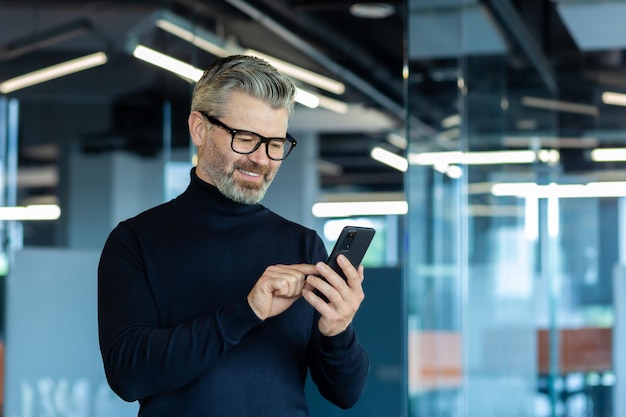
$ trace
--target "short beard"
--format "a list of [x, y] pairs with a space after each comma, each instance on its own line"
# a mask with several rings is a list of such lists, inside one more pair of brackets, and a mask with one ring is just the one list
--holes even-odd
[[245, 186], [245, 184], [238, 184], [234, 179], [234, 173], [238, 168], [234, 168], [225, 175], [220, 175], [216, 182], [216, 186], [221, 193], [228, 198], [238, 203], [250, 205], [259, 203], [264, 197], [273, 180], [273, 176], [270, 177], [268, 174], [263, 174], [263, 181], [260, 188], [253, 188]]
[[[226, 197], [238, 203], [249, 205], [257, 204], [263, 199], [274, 178], [277, 171], [273, 171], [268, 167], [263, 167], [250, 160], [243, 158], [233, 163], [232, 168], [228, 170], [226, 158], [220, 152], [215, 143], [211, 140], [208, 144], [204, 154], [199, 156], [198, 166], [211, 179], [219, 191]], [[234, 177], [235, 172], [239, 169], [260, 174], [263, 180], [259, 187], [249, 185], [244, 182], [239, 184]]]
[[[226, 163], [219, 153], [215, 152], [205, 162], [202, 168], [205, 173], [211, 178], [220, 192], [226, 197], [238, 203], [250, 205], [259, 203], [264, 197], [274, 178], [275, 174], [259, 166], [255, 163], [250, 161], [246, 164], [242, 163], [235, 163], [230, 171], [226, 171]], [[240, 169], [260, 173], [264, 179], [259, 187], [251, 187], [244, 183], [238, 183], [234, 177], [235, 171]]]

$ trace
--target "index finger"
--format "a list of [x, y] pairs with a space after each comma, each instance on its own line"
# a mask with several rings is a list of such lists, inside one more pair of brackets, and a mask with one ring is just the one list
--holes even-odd
[[315, 275], [319, 272], [318, 271], [315, 265], [309, 264], [291, 264], [293, 265], [289, 265], [289, 267], [297, 270], [304, 275]]
[[342, 254], [337, 256], [337, 263], [342, 270], [347, 282], [349, 286], [353, 286], [353, 284], [360, 284], [363, 280], [363, 273], [364, 269], [362, 265], [358, 265], [358, 267], [356, 267], [349, 261], [347, 257]]

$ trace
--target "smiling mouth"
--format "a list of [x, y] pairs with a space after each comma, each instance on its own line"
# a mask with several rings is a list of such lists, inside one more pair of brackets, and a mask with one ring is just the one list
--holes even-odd
[[261, 174], [249, 171], [243, 170], [244, 169], [239, 169], [239, 171], [245, 175], [255, 177], [260, 177], [261, 175]]

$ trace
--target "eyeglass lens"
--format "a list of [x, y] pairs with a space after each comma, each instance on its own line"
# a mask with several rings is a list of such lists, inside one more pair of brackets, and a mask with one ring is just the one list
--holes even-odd
[[231, 134], [231, 147], [233, 151], [242, 154], [250, 154], [257, 150], [262, 143], [266, 143], [266, 152], [269, 158], [276, 160], [283, 160], [289, 155], [296, 143], [295, 140], [284, 138], [265, 138], [253, 132], [242, 130], [236, 130], [229, 127], [219, 120], [210, 116], [206, 112], [201, 112], [208, 121]]
[[265, 140], [251, 132], [239, 131], [232, 137], [232, 149], [236, 152], [246, 154], [254, 152], [261, 144], [261, 142], [266, 142], [267, 153], [270, 158], [278, 160], [284, 159], [289, 153], [292, 147], [292, 143], [284, 139], [273, 139]]

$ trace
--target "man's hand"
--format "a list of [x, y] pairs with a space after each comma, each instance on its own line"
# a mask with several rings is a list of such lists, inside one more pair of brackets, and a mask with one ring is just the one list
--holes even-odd
[[[303, 296], [321, 315], [318, 325], [321, 334], [328, 336], [334, 336], [344, 331], [352, 321], [365, 296], [362, 287], [362, 283], [364, 279], [364, 269], [361, 264], [357, 270], [344, 255], [339, 255], [336, 260], [347, 278], [347, 283], [325, 263], [321, 262], [317, 264], [317, 275], [323, 276], [325, 280], [312, 274], [308, 275], [302, 291]], [[314, 293], [315, 288], [330, 300], [327, 302]]]
[[248, 303], [257, 316], [263, 320], [280, 314], [289, 308], [301, 295], [306, 275], [318, 273], [315, 265], [301, 264], [296, 265], [274, 265], [267, 267], [263, 274], [247, 296]]

